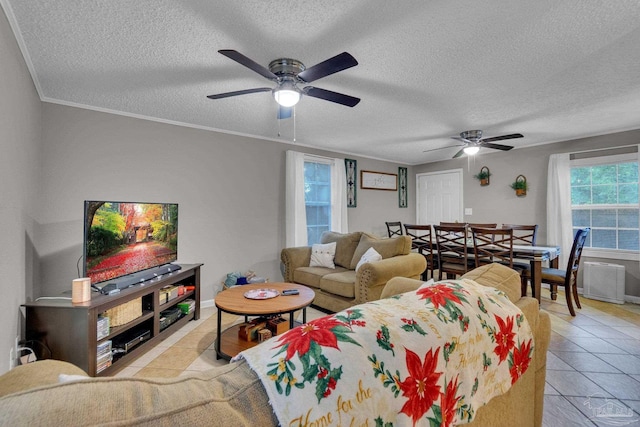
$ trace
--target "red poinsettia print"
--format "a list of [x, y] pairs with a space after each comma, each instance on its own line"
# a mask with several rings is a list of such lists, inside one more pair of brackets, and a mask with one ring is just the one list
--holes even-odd
[[515, 335], [513, 331], [514, 320], [513, 317], [507, 317], [505, 322], [501, 317], [494, 315], [495, 318], [500, 330], [495, 332], [496, 345], [494, 352], [499, 358], [499, 363], [503, 362], [508, 356], [510, 351], [515, 345], [514, 339]]
[[525, 373], [529, 366], [531, 359], [531, 347], [532, 341], [531, 339], [526, 343], [521, 343], [519, 347], [514, 348], [514, 350], [512, 354], [509, 362], [510, 368], [511, 382], [512, 386], [518, 379], [521, 376]]
[[458, 375], [454, 380], [452, 380], [447, 384], [445, 392], [441, 396], [441, 406], [442, 422], [441, 426], [446, 427], [451, 426], [453, 422], [455, 415], [458, 402], [461, 398], [461, 396], [456, 396], [458, 389]]
[[409, 376], [399, 384], [404, 397], [408, 399], [401, 409], [401, 412], [412, 418], [414, 427], [419, 419], [430, 409], [433, 403], [438, 397], [440, 393], [440, 385], [437, 384], [442, 372], [436, 372], [438, 357], [440, 348], [438, 347], [435, 352], [431, 348], [425, 355], [424, 362], [421, 362], [420, 356], [406, 348], [406, 363]]
[[273, 348], [281, 347], [287, 345], [286, 354], [286, 360], [290, 360], [297, 352], [300, 357], [308, 352], [313, 341], [321, 346], [336, 348], [338, 347], [336, 334], [330, 329], [345, 324], [328, 315], [322, 318], [311, 321], [309, 323], [293, 329], [284, 334], [277, 340], [281, 344]]
[[460, 300], [454, 293], [454, 289], [447, 286], [443, 284], [422, 288], [417, 291], [417, 295], [421, 297], [421, 299], [430, 299], [436, 310], [441, 306], [446, 305], [447, 301], [451, 301], [458, 304], [462, 304]]

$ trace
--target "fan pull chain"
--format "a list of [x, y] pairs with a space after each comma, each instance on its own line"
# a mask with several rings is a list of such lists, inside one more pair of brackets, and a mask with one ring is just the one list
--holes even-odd
[[279, 110], [277, 110], [276, 113], [277, 129], [278, 127], [277, 136], [280, 137], [281, 137], [280, 126], [280, 121], [278, 115], [279, 117]]

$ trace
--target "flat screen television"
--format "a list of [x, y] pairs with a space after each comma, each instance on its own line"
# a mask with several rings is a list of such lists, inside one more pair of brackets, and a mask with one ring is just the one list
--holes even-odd
[[[102, 201], [84, 201], [84, 242], [83, 246], [84, 264], [84, 277], [89, 277], [94, 285], [109, 281], [116, 282], [118, 278], [135, 277], [136, 273], [148, 271], [173, 262], [177, 260], [178, 232], [178, 204], [170, 203], [149, 203]], [[142, 281], [147, 279], [137, 279], [134, 281]]]

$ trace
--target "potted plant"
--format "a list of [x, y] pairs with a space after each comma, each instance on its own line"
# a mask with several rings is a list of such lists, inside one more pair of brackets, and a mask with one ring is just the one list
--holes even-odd
[[491, 174], [489, 170], [485, 165], [484, 167], [482, 167], [479, 173], [473, 176], [480, 181], [480, 186], [485, 186], [489, 185], [490, 181], [489, 176], [490, 178]]
[[511, 188], [515, 190], [516, 194], [516, 196], [521, 197], [522, 197], [526, 196], [526, 192], [528, 188], [528, 185], [526, 179], [523, 175], [519, 175], [516, 179], [511, 185]]

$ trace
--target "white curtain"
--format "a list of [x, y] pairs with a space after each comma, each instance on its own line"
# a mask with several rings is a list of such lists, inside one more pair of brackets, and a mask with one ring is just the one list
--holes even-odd
[[559, 268], [565, 268], [569, 257], [573, 241], [571, 202], [570, 159], [569, 153], [551, 154], [549, 161], [547, 187], [547, 244], [552, 245], [559, 245], [561, 248], [561, 255], [559, 259]]
[[286, 209], [285, 218], [286, 222], [285, 231], [285, 237], [286, 247], [307, 246], [307, 231], [305, 202], [304, 183], [304, 153], [288, 150], [286, 153], [286, 180], [285, 187]]
[[[286, 210], [285, 217], [286, 221], [285, 234], [286, 247], [306, 246], [308, 241], [305, 200], [304, 169], [305, 153], [288, 150], [286, 154], [286, 183], [285, 188]], [[344, 159], [332, 159], [324, 158], [324, 162], [330, 161], [331, 167], [331, 230], [344, 233], [348, 232], [346, 182], [346, 173]]]
[[346, 172], [344, 159], [334, 159], [332, 164], [331, 189], [332, 204], [331, 221], [331, 230], [336, 232], [347, 233], [348, 229], [347, 200], [347, 196], [346, 191], [347, 187], [346, 180]]

